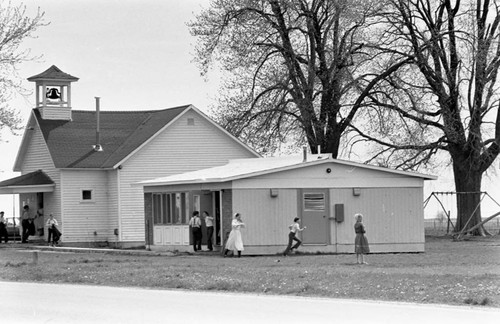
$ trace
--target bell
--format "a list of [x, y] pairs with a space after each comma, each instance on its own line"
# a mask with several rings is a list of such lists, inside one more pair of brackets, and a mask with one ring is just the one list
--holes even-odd
[[60, 93], [58, 89], [56, 88], [51, 88], [47, 90], [46, 97], [49, 99], [60, 99]]

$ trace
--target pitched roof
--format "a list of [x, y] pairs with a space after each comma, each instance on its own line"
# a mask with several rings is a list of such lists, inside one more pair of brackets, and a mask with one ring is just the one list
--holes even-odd
[[100, 111], [100, 142], [104, 151], [97, 152], [92, 148], [96, 143], [96, 111], [72, 111], [72, 120], [44, 120], [41, 116], [39, 110], [35, 108], [33, 112], [44, 138], [56, 168], [112, 168], [135, 150], [174, 119], [192, 106], [188, 105], [161, 110], [147, 111]]
[[77, 81], [80, 79], [64, 72], [54, 65], [53, 65], [45, 71], [41, 73], [34, 76], [28, 78], [27, 80], [30, 81], [45, 80], [49, 80], [56, 81], [54, 80], [62, 81], [60, 80], [69, 81]]
[[303, 156], [296, 156], [274, 157], [255, 159], [238, 159], [229, 161], [226, 165], [180, 174], [170, 176], [141, 182], [139, 184], [146, 186], [205, 183], [220, 183], [262, 175], [277, 172], [305, 167], [322, 163], [332, 163], [398, 174], [405, 176], [422, 178], [425, 180], [435, 180], [437, 177], [414, 172], [402, 171], [332, 158], [331, 154], [319, 154], [317, 155], [308, 155], [306, 161], [304, 162]]
[[5, 180], [0, 182], [0, 187], [16, 186], [41, 185], [49, 185], [54, 183], [50, 177], [41, 170], [36, 171], [32, 172], [16, 177]]

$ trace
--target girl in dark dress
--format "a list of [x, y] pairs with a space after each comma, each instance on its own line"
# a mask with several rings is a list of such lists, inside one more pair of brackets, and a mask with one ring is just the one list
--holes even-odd
[[357, 264], [367, 264], [364, 259], [364, 255], [370, 252], [369, 248], [368, 241], [365, 235], [365, 229], [363, 223], [362, 224], [363, 215], [358, 213], [359, 214], [355, 214], [355, 218], [356, 222], [354, 228], [356, 234], [355, 241], [355, 252], [357, 256]]

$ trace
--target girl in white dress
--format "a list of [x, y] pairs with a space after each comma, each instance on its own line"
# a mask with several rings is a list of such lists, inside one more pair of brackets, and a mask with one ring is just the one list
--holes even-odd
[[245, 224], [242, 222], [240, 213], [235, 213], [232, 222], [232, 229], [229, 235], [228, 240], [225, 247], [224, 258], [230, 250], [238, 252], [238, 257], [241, 257], [241, 253], [244, 249], [240, 228], [245, 227]]

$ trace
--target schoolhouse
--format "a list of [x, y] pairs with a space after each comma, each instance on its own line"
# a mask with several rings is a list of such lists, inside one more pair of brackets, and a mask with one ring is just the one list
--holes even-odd
[[180, 199], [186, 215], [195, 210], [207, 211], [216, 217], [216, 243], [222, 247], [231, 229], [231, 220], [234, 213], [239, 212], [246, 226], [242, 231], [246, 254], [273, 254], [282, 253], [288, 241], [288, 227], [296, 216], [301, 218], [303, 226], [308, 227], [301, 233], [303, 244], [299, 250], [306, 252], [345, 253], [354, 253], [354, 213], [364, 213], [364, 223], [372, 252], [423, 252], [425, 241], [424, 232], [423, 191], [424, 181], [437, 179], [435, 176], [396, 170], [332, 158], [330, 154], [313, 155], [305, 153], [301, 156], [296, 156], [232, 160], [225, 165], [141, 182], [144, 192], [147, 224], [150, 224], [147, 241], [153, 250], [190, 250], [189, 228], [185, 218], [179, 218], [175, 203]]
[[20, 172], [20, 176], [0, 182], [0, 194], [19, 194], [20, 206], [29, 205], [32, 213], [41, 215], [35, 220], [38, 235], [43, 238], [45, 222], [50, 214], [54, 214], [62, 233], [62, 242], [66, 244], [113, 243], [123, 247], [144, 245], [146, 235], [144, 197], [142, 187], [133, 185], [137, 182], [226, 164], [231, 159], [260, 157], [257, 153], [227, 132], [194, 106], [188, 105], [158, 110], [136, 111], [100, 111], [100, 98], [96, 98], [96, 110], [73, 110], [71, 103], [71, 85], [79, 79], [64, 72], [54, 65], [44, 72], [29, 78], [36, 86], [36, 106], [29, 117], [13, 170]]

